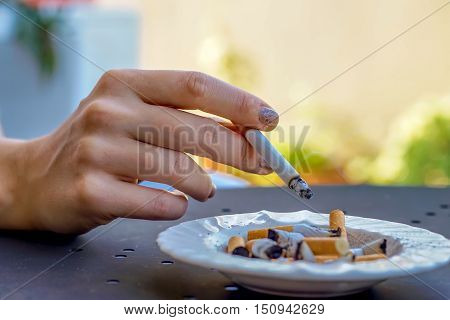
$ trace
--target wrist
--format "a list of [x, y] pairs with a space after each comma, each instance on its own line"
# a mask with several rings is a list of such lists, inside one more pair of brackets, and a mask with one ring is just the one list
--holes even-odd
[[0, 229], [7, 229], [26, 230], [35, 229], [33, 218], [30, 211], [25, 209], [26, 207], [23, 195], [25, 191], [26, 184], [25, 180], [27, 175], [27, 162], [30, 155], [29, 152], [31, 142], [0, 137]]

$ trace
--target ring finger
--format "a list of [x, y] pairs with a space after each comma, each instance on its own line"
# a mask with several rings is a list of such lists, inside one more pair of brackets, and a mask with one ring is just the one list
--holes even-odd
[[129, 138], [124, 137], [122, 138], [117, 138], [106, 146], [107, 151], [103, 153], [105, 156], [97, 161], [99, 167], [125, 180], [129, 178], [150, 181], [167, 184], [183, 192], [200, 201], [205, 201], [214, 194], [215, 188], [209, 175], [189, 156], [184, 153], [140, 142]]

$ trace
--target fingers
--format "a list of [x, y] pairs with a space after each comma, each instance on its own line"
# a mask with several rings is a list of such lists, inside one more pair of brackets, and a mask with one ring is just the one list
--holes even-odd
[[185, 195], [176, 191], [172, 192], [145, 187], [121, 181], [113, 180], [106, 186], [107, 190], [108, 198], [103, 204], [104, 208], [99, 210], [106, 211], [115, 217], [121, 217], [151, 220], [172, 220], [180, 218], [185, 212], [188, 205], [188, 201]]
[[105, 82], [112, 82], [124, 86], [138, 94], [145, 103], [156, 105], [171, 106], [179, 108], [194, 108], [229, 119], [234, 123], [266, 131], [274, 129], [278, 123], [278, 115], [266, 102], [251, 94], [224, 82], [202, 73], [196, 72], [174, 71], [119, 70], [108, 72], [103, 78]]
[[201, 201], [205, 201], [214, 195], [215, 187], [212, 183], [210, 176], [190, 157], [186, 154], [160, 147], [138, 142], [138, 147], [136, 151], [136, 146], [129, 145], [130, 151], [124, 154], [124, 159], [130, 164], [126, 167], [121, 167], [125, 174], [135, 174], [138, 179], [158, 182], [167, 184], [189, 195], [195, 199]]
[[154, 146], [127, 138], [117, 138], [112, 142], [103, 142], [103, 146], [97, 148], [102, 150], [101, 155], [97, 155], [94, 166], [100, 169], [119, 177], [123, 180], [130, 181], [133, 179], [145, 180], [167, 184], [189, 195], [195, 199], [201, 201], [205, 201], [214, 194], [215, 188], [209, 175], [190, 157], [183, 153], [156, 146]]
[[271, 169], [265, 166], [261, 158], [243, 136], [237, 132], [231, 130], [213, 120], [179, 110], [142, 104], [134, 109], [134, 113], [128, 121], [123, 121], [126, 130], [133, 138], [146, 143], [159, 146], [170, 149], [193, 154], [204, 157], [208, 157], [214, 161], [232, 166], [239, 169], [249, 172], [263, 174], [271, 173]]

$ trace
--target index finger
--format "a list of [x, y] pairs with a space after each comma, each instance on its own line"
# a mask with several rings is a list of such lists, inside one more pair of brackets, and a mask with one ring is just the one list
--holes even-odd
[[279, 115], [265, 101], [245, 91], [211, 76], [196, 71], [170, 71], [160, 70], [156, 71], [136, 70], [117, 70], [108, 72], [110, 76], [120, 80], [138, 95], [144, 102], [156, 105], [167, 106], [188, 109], [197, 109], [229, 119], [235, 124], [267, 131], [274, 129], [278, 123]]

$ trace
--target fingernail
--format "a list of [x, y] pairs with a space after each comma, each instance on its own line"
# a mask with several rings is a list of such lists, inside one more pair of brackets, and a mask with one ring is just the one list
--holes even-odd
[[173, 195], [183, 197], [187, 199], [188, 199], [187, 195], [184, 193], [178, 190], [175, 189], [170, 191]]
[[264, 128], [275, 128], [277, 125], [279, 120], [279, 116], [277, 112], [276, 112], [272, 109], [267, 107], [263, 107], [260, 111], [259, 114], [259, 118], [260, 122], [264, 125]]
[[215, 184], [212, 184], [212, 189], [210, 195], [209, 194], [208, 198], [211, 198], [215, 195], [216, 191], [217, 188]]

